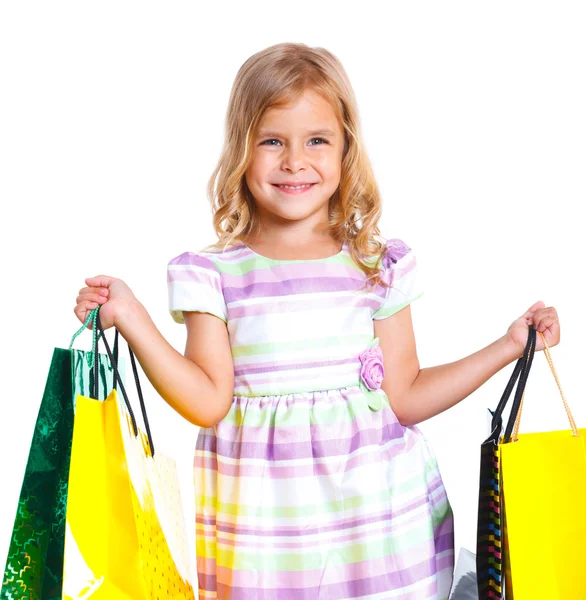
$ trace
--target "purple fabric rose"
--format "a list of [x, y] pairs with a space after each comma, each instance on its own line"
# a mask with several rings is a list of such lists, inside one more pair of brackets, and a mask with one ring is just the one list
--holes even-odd
[[387, 249], [382, 261], [383, 268], [388, 269], [401, 258], [410, 252], [411, 248], [405, 244], [401, 239], [392, 239], [387, 241]]
[[359, 358], [361, 365], [360, 376], [366, 387], [370, 390], [377, 390], [381, 388], [382, 382], [384, 375], [383, 356], [382, 351], [378, 345], [376, 345], [366, 349], [360, 353]]

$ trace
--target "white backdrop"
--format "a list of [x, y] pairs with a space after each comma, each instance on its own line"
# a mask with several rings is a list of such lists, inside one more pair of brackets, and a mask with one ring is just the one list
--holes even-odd
[[[503, 335], [511, 322], [539, 299], [559, 310], [563, 341], [551, 352], [565, 392], [580, 426], [586, 426], [583, 373], [586, 356], [581, 322], [584, 294], [583, 210], [586, 197], [586, 78], [586, 10], [581, 2], [471, 2], [358, 3], [340, 1], [172, 3], [100, 2], [3, 3], [0, 7], [0, 140], [2, 375], [0, 410], [0, 563], [3, 567], [35, 420], [54, 347], [66, 347], [79, 324], [71, 309], [86, 277], [104, 273], [126, 280], [164, 335], [177, 349], [184, 349], [185, 331], [167, 313], [166, 263], [184, 250], [197, 250], [214, 240], [205, 186], [221, 149], [227, 97], [239, 66], [254, 52], [283, 40], [330, 48], [344, 63], [358, 98], [365, 141], [384, 199], [383, 234], [404, 239], [416, 251], [425, 293], [412, 307], [421, 367], [451, 362], [477, 351]], [[436, 452], [456, 518], [456, 544], [475, 550], [479, 446], [487, 434], [487, 406], [495, 407], [512, 370], [512, 363], [457, 407], [421, 425]], [[192, 531], [191, 465], [196, 431], [155, 395], [143, 376], [156, 443], [176, 458], [181, 470], [190, 535]], [[559, 394], [543, 353], [537, 354], [528, 384], [523, 431], [568, 428]], [[75, 347], [89, 349], [90, 333], [79, 338]]]

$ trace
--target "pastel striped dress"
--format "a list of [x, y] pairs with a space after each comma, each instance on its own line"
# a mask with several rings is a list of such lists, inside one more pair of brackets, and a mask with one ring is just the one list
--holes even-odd
[[453, 516], [435, 459], [418, 427], [400, 425], [380, 384], [380, 348], [374, 336], [373, 320], [388, 318], [420, 296], [414, 252], [399, 239], [390, 239], [383, 263], [383, 276], [393, 287], [380, 286], [369, 292], [363, 289], [365, 275], [351, 258], [346, 245], [335, 256], [312, 260], [273, 260], [260, 255], [241, 243], [221, 252], [184, 252], [168, 264], [169, 307], [175, 322], [183, 323], [183, 311], [207, 312], [227, 323], [235, 371], [233, 403], [226, 417], [214, 427], [199, 430], [194, 461], [196, 504], [196, 543], [199, 598], [229, 600], [342, 600], [346, 599], [447, 600], [453, 572]]

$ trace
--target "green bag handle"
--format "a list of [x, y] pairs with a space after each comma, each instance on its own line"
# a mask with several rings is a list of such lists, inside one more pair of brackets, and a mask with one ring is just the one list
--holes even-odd
[[[99, 340], [103, 332], [98, 332], [97, 327], [97, 316], [100, 306], [90, 311], [85, 321], [79, 330], [73, 335], [68, 349], [71, 350], [75, 340], [79, 335], [85, 331], [91, 320], [92, 324], [92, 343], [91, 350], [85, 354], [88, 366], [91, 370], [93, 362], [93, 371], [89, 372], [94, 374], [94, 380], [92, 392], [92, 397], [99, 400], [99, 379], [97, 375], [99, 372], [99, 355], [98, 346]], [[115, 337], [113, 351], [114, 363], [118, 365], [118, 347], [119, 331], [115, 328]], [[114, 375], [113, 380], [113, 389], [117, 389], [117, 379]], [[104, 399], [106, 398], [108, 392], [105, 392]]]

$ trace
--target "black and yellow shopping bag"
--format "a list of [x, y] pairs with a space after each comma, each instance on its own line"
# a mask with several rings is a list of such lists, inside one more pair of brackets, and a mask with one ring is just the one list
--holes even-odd
[[[563, 393], [545, 337], [541, 334], [545, 347], [544, 354], [558, 386], [570, 425], [569, 430], [519, 434], [525, 387], [535, 351], [536, 331], [531, 327], [524, 355], [519, 361], [494, 415], [492, 435], [482, 444], [477, 551], [477, 574], [480, 599], [505, 597], [509, 600], [534, 600], [541, 597], [550, 600], [579, 600], [586, 597], [586, 512], [583, 507], [586, 496], [586, 429], [578, 429]], [[502, 413], [518, 375], [519, 381], [505, 433], [501, 436]]]

